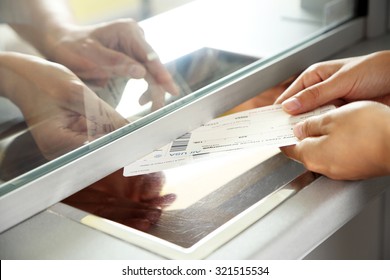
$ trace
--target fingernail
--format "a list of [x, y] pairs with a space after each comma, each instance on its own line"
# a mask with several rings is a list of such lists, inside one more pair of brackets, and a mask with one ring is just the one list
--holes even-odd
[[294, 134], [298, 139], [302, 139], [303, 137], [303, 123], [301, 122], [299, 123], [297, 123], [293, 128], [293, 132]]
[[150, 61], [156, 60], [159, 59], [159, 55], [158, 57], [157, 53], [153, 52], [151, 52], [147, 54], [147, 60]]
[[282, 103], [283, 108], [287, 111], [295, 111], [301, 108], [301, 104], [297, 98], [293, 97], [293, 98], [288, 99]]
[[130, 66], [129, 70], [129, 74], [134, 78], [143, 78], [145, 76], [146, 72], [145, 68], [139, 65], [134, 65], [134, 64]]

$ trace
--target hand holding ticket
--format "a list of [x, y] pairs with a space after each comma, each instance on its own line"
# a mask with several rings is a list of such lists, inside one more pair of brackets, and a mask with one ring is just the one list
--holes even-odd
[[178, 138], [174, 141], [124, 168], [124, 176], [131, 176], [155, 172], [189, 163], [194, 160], [215, 156], [219, 153], [262, 146], [268, 146], [281, 147], [296, 144], [298, 140], [293, 133], [293, 128], [295, 124], [312, 116], [319, 115], [335, 108], [333, 105], [325, 106], [304, 114], [294, 116], [290, 115], [283, 111], [281, 105], [272, 105], [241, 112], [223, 117], [215, 119], [192, 131]]

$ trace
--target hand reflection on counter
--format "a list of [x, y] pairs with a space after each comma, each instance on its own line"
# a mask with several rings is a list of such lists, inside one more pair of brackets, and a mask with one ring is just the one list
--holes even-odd
[[147, 231], [154, 224], [156, 224], [160, 217], [163, 209], [171, 204], [176, 198], [174, 194], [161, 195], [161, 190], [164, 184], [165, 179], [163, 173], [154, 173], [140, 176], [126, 177], [123, 176], [122, 170], [118, 170], [110, 175], [98, 181], [90, 186], [67, 198], [62, 202], [87, 212], [128, 226], [143, 231]]

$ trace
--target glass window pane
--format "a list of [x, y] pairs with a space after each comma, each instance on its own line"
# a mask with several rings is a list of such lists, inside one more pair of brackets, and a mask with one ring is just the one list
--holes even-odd
[[[0, 133], [1, 195], [97, 149], [139, 128], [200, 98], [248, 73], [299, 45], [354, 17], [355, 1], [341, 0], [336, 1], [322, 0], [313, 1], [299, 0], [260, 1], [256, 0], [182, 0], [172, 1], [102, 0], [96, 1], [2, 0], [0, 6], [0, 38]], [[165, 131], [157, 131], [153, 137], [157, 138]]]

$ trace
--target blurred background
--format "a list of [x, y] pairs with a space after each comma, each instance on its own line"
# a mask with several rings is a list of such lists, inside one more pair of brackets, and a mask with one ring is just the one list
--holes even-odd
[[69, 0], [71, 7], [73, 10], [77, 21], [81, 23], [92, 23], [97, 21], [108, 20], [123, 17], [129, 17], [139, 21], [150, 17], [187, 3], [194, 1], [194, 0], [135, 0], [85, 0], [81, 1], [77, 0]]

